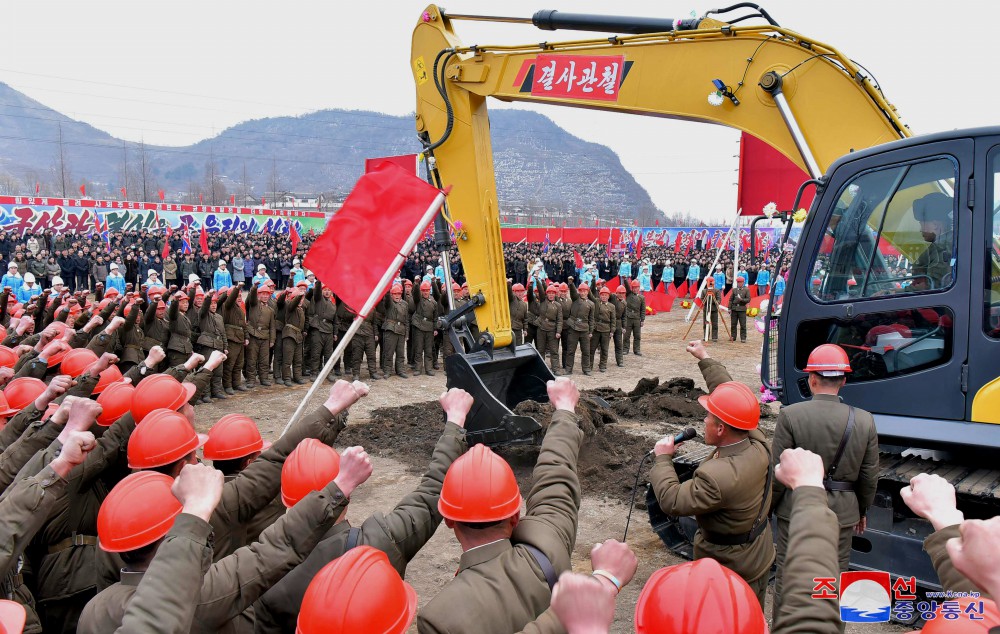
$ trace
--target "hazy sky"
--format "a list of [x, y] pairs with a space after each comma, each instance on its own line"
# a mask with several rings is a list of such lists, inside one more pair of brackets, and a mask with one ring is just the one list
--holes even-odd
[[[99, 2], [18, 0], [7, 5], [8, 24], [0, 66], [0, 79], [48, 106], [124, 139], [164, 145], [184, 145], [212, 136], [241, 121], [268, 116], [295, 115], [326, 108], [362, 109], [402, 115], [413, 111], [414, 91], [409, 62], [410, 33], [425, 4], [400, 0], [372, 2], [217, 0], [107, 0]], [[831, 45], [870, 68], [913, 132], [920, 133], [998, 123], [995, 88], [983, 88], [994, 74], [993, 46], [1000, 17], [1000, 2], [844, 1], [771, 0], [761, 3], [781, 25]], [[735, 211], [738, 132], [717, 126], [524, 104], [513, 106], [541, 111], [574, 135], [610, 146], [664, 211], [688, 211], [709, 220], [727, 217]], [[529, 16], [538, 9], [683, 18], [727, 3], [692, 5], [673, 2], [576, 0], [569, 2], [454, 0], [443, 6], [455, 13]], [[456, 28], [466, 44], [498, 44], [574, 39], [575, 32], [541, 32], [531, 26], [458, 22]], [[495, 101], [493, 107], [512, 107]]]

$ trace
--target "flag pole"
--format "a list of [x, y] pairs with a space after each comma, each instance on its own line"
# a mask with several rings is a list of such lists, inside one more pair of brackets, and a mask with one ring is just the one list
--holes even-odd
[[300, 419], [307, 404], [312, 398], [322, 383], [330, 373], [337, 361], [341, 359], [350, 341], [374, 306], [384, 294], [386, 289], [393, 280], [396, 272], [422, 236], [425, 228], [444, 203], [450, 186], [443, 191], [440, 191], [423, 215], [419, 223], [411, 233], [404, 245], [362, 307], [346, 332], [323, 367], [282, 432], [282, 436]]
[[[706, 285], [708, 276], [712, 275], [724, 249], [725, 243], [717, 251], [715, 258], [708, 271], [708, 275], [701, 279], [695, 297], [699, 296]], [[727, 231], [725, 240], [728, 240], [739, 223], [741, 210], [738, 210], [737, 214], [732, 223]], [[690, 323], [698, 304], [692, 303], [692, 306], [685, 317], [685, 323]]]

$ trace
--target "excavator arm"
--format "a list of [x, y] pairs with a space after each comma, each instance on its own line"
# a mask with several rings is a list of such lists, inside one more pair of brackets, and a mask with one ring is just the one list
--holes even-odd
[[[489, 122], [486, 98], [542, 103], [713, 123], [744, 130], [771, 145], [816, 178], [836, 159], [849, 152], [911, 135], [867, 72], [834, 48], [775, 25], [732, 25], [710, 18], [680, 21], [658, 20], [631, 30], [643, 30], [673, 24], [678, 30], [606, 37], [598, 39], [497, 46], [464, 46], [453, 29], [454, 20], [433, 4], [422, 13], [413, 32], [411, 62], [417, 89], [416, 126], [436, 146], [432, 150], [442, 181], [453, 186], [448, 205], [452, 221], [461, 223], [464, 239], [457, 241], [472, 294], [483, 292], [486, 302], [475, 310], [479, 329], [491, 332], [498, 347], [510, 344], [509, 308], [504, 300], [506, 288]], [[547, 11], [536, 13], [534, 22], [542, 28], [568, 27], [627, 32], [630, 19], [578, 16]]]

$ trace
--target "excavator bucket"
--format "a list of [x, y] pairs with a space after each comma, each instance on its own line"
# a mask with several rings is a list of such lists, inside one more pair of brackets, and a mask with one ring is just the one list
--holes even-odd
[[473, 396], [474, 404], [466, 423], [466, 436], [469, 446], [480, 443], [492, 446], [538, 443], [543, 435], [543, 428], [533, 417], [514, 414], [512, 410], [522, 401], [548, 402], [546, 382], [555, 378], [534, 347], [529, 344], [514, 347], [494, 349], [492, 355], [484, 350], [449, 355], [445, 360], [448, 388], [461, 388]]

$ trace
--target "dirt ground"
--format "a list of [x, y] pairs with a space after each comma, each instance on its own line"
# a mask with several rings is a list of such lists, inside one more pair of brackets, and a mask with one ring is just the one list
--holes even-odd
[[[583, 376], [578, 370], [572, 377], [583, 391], [602, 396], [611, 404], [613, 413], [586, 405], [582, 425], [588, 434], [580, 453], [578, 471], [584, 492], [573, 564], [577, 571], [590, 572], [589, 553], [593, 545], [606, 539], [622, 537], [638, 463], [659, 437], [692, 426], [701, 434], [703, 411], [695, 399], [706, 390], [695, 360], [684, 351], [685, 311], [676, 310], [647, 318], [643, 334], [642, 357], [627, 355], [623, 369], [615, 366], [612, 359], [607, 372]], [[373, 478], [355, 493], [347, 516], [358, 523], [375, 510], [390, 509], [405, 492], [415, 487], [444, 423], [436, 401], [446, 385], [443, 371], [432, 377], [422, 376], [371, 382], [371, 394], [352, 408], [349, 425], [338, 440], [338, 449], [360, 443], [375, 461]], [[293, 388], [277, 387], [265, 388], [196, 409], [199, 431], [206, 431], [220, 416], [237, 410], [254, 417], [265, 437], [276, 438], [306, 393], [308, 385]], [[618, 599], [614, 633], [633, 633], [633, 610], [643, 584], [656, 569], [683, 561], [664, 547], [649, 525], [640, 484], [627, 540], [641, 562], [635, 578]], [[454, 575], [461, 551], [451, 532], [443, 525], [408, 567], [406, 580], [414, 586], [423, 605]], [[756, 367], [760, 362], [761, 337], [751, 324], [748, 344], [721, 341], [709, 345], [710, 354], [724, 363], [734, 378], [755, 388], [760, 385]], [[502, 449], [525, 491], [538, 450], [533, 448]], [[907, 630], [893, 625], [848, 626], [847, 632], [894, 632]], [[773, 432], [777, 406], [768, 405], [761, 424], [766, 433]], [[548, 406], [531, 403], [522, 406], [541, 421], [546, 417]], [[329, 390], [322, 386], [306, 410], [320, 406]], [[687, 443], [688, 450], [700, 446], [697, 440]], [[764, 614], [770, 617], [770, 597]]]

